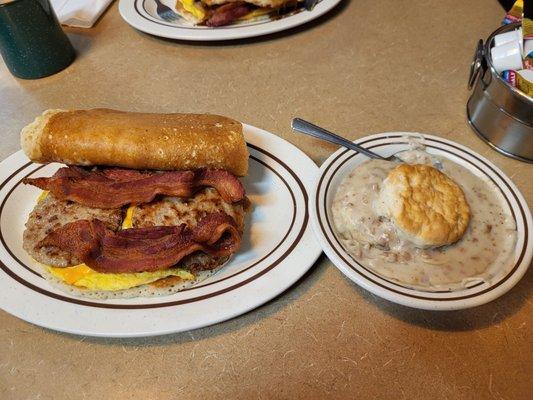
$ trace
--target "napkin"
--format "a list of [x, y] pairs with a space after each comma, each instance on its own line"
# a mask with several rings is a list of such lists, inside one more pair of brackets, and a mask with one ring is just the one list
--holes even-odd
[[90, 28], [110, 4], [114, 0], [50, 0], [56, 14], [61, 24], [75, 27]]

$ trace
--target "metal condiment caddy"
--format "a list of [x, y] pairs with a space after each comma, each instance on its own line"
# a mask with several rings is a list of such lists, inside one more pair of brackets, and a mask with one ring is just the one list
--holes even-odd
[[493, 44], [494, 36], [517, 28], [521, 25], [516, 23], [503, 26], [492, 33], [485, 42], [479, 40], [471, 67], [468, 86], [473, 91], [467, 103], [467, 118], [474, 131], [486, 142], [498, 151], [508, 156], [527, 162], [533, 163], [533, 99], [510, 85], [498, 74], [493, 65], [490, 54], [490, 50]]

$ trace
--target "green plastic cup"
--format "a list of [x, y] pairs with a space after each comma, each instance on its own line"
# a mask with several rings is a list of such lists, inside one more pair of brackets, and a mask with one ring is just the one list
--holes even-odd
[[14, 76], [25, 79], [33, 79], [40, 78], [54, 74], [70, 65], [75, 58], [75, 52], [68, 38], [61, 28], [49, 0], [0, 0], [0, 53], [8, 68]]

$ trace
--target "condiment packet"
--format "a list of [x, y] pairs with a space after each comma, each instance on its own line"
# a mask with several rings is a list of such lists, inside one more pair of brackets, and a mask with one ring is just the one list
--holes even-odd
[[526, 69], [522, 70], [516, 72], [516, 88], [523, 92], [529, 96], [533, 96], [533, 70]]
[[517, 75], [516, 71], [512, 70], [506, 70], [501, 73], [502, 78], [510, 85], [514, 87], [516, 87], [516, 75]]
[[528, 69], [533, 69], [533, 38], [529, 38], [529, 39], [524, 38], [523, 47], [524, 67]]
[[507, 25], [511, 23], [518, 22], [522, 20], [524, 5], [523, 0], [516, 0], [514, 4], [510, 10], [509, 10], [505, 16], [503, 22], [502, 20], [502, 25]]
[[533, 1], [516, 0], [512, 7], [507, 13], [502, 23], [504, 25], [521, 21], [522, 27], [522, 46], [523, 64], [525, 69], [517, 70], [506, 70], [501, 73], [502, 78], [510, 85], [525, 93], [528, 96], [533, 97]]
[[523, 16], [522, 21], [523, 39], [525, 40], [529, 39], [533, 39], [533, 1], [529, 0], [523, 4]]

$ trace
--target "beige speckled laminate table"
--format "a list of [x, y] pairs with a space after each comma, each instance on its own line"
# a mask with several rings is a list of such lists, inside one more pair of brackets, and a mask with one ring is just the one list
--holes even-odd
[[[379, 299], [350, 282], [323, 256], [297, 285], [271, 302], [250, 313], [221, 324], [191, 332], [147, 339], [109, 340], [78, 337], [38, 328], [0, 311], [0, 399], [244, 399], [343, 398], [454, 399], [527, 399], [533, 392], [533, 339], [532, 269], [512, 291], [491, 304], [461, 312], [436, 313], [413, 310]], [[44, 109], [104, 106], [130, 110], [208, 112], [225, 114], [276, 133], [299, 146], [319, 164], [336, 148], [290, 133], [290, 118], [299, 115], [354, 139], [365, 134], [393, 130], [405, 130], [432, 133], [458, 141], [489, 157], [511, 177], [533, 205], [533, 166], [506, 158], [492, 151], [473, 134], [465, 121], [466, 85], [469, 66], [476, 40], [489, 34], [500, 22], [503, 12], [495, 0], [431, 2], [350, 0], [326, 17], [301, 29], [257, 40], [218, 44], [195, 44], [162, 40], [137, 32], [121, 20], [115, 3], [93, 30], [67, 30], [80, 55], [70, 68], [49, 78], [33, 81], [16, 80], [0, 64], [0, 158], [19, 150], [18, 131]]]

